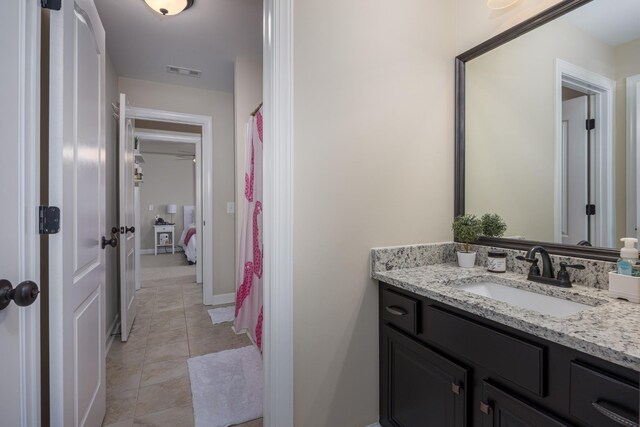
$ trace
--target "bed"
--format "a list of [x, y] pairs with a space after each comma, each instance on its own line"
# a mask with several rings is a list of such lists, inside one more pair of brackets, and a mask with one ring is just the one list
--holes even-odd
[[184, 228], [179, 241], [179, 245], [183, 248], [186, 257], [189, 264], [195, 264], [197, 261], [197, 245], [195, 219], [195, 206], [184, 206], [184, 215], [183, 220]]

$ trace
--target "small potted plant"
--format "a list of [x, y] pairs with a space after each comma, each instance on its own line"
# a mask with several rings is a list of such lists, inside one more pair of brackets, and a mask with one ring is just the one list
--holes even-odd
[[490, 214], [486, 213], [481, 217], [482, 229], [482, 234], [487, 237], [502, 237], [507, 229], [507, 226], [504, 220], [497, 214]]
[[465, 268], [472, 268], [475, 264], [476, 252], [469, 252], [469, 243], [477, 240], [482, 234], [483, 229], [481, 220], [474, 215], [470, 214], [465, 214], [455, 218], [452, 227], [455, 240], [465, 243], [465, 252], [459, 251], [457, 253], [459, 266]]

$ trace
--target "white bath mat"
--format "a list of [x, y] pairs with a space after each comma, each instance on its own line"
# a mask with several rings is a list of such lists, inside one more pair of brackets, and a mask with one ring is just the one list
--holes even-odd
[[192, 392], [195, 423], [195, 427], [224, 427], [250, 421], [262, 417], [263, 412], [263, 364], [261, 354], [255, 346], [247, 346], [241, 348], [214, 353], [188, 359], [188, 363]]
[[235, 306], [228, 306], [226, 307], [222, 307], [209, 310], [208, 311], [214, 325], [216, 324], [233, 321], [235, 316]]

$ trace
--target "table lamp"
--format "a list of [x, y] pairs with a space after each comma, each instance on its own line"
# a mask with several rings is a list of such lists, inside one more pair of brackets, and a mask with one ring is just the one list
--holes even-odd
[[167, 207], [167, 213], [171, 215], [171, 219], [170, 221], [173, 225], [173, 215], [177, 213], [177, 205], [175, 204], [168, 204]]

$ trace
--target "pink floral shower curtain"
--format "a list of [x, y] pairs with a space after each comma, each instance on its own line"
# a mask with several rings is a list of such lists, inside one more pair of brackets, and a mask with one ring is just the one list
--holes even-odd
[[234, 326], [237, 332], [245, 330], [249, 333], [260, 350], [262, 350], [263, 296], [262, 194], [263, 182], [262, 169], [263, 149], [263, 117], [262, 106], [250, 120], [247, 140], [245, 186], [245, 196], [243, 202], [245, 206], [239, 244], [239, 265], [237, 290]]

